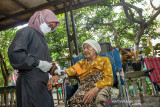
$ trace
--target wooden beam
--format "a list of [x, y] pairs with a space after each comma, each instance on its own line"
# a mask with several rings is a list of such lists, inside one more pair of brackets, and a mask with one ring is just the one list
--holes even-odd
[[23, 20], [15, 22], [14, 24], [6, 25], [0, 25], [0, 31], [8, 29], [19, 26], [20, 25], [22, 25], [28, 23], [28, 18], [27, 20]]
[[77, 0], [78, 4], [81, 4], [81, 1], [79, 0]]
[[[9, 17], [9, 14], [5, 12], [1, 11], [0, 10], [0, 14], [1, 14], [7, 17], [8, 15]], [[15, 18], [12, 18], [17, 21], [19, 21]]]
[[2, 23], [1, 25], [0, 23], [0, 27], [3, 27]]
[[[28, 9], [28, 7], [26, 6], [18, 0], [11, 0], [13, 1], [18, 5], [21, 7], [25, 8], [23, 9]], [[0, 10], [0, 14], [5, 15], [3, 16], [9, 17], [9, 14], [5, 12], [1, 11]], [[15, 18], [12, 18], [18, 22], [22, 22], [20, 21]]]
[[[57, 10], [59, 9], [54, 3], [53, 7]], [[54, 1], [52, 0], [47, 0], [49, 4], [51, 1]]]
[[[90, 1], [82, 2], [81, 3], [81, 4], [74, 5], [73, 7], [74, 9], [82, 8], [83, 7], [92, 5], [97, 4], [108, 0], [88, 0]], [[77, 7], [78, 8], [76, 8], [76, 7]]]
[[[10, 15], [8, 15], [8, 14], [1, 11], [0, 10], [0, 14], [7, 16], [5, 17], [0, 18], [0, 21], [4, 21], [9, 19], [11, 18], [15, 20], [16, 20], [15, 17], [17, 17], [21, 15], [25, 14], [29, 12], [32, 12], [38, 10], [42, 8], [44, 8], [51, 5], [56, 5], [63, 4], [63, 0], [58, 0], [58, 3], [57, 0], [50, 0], [50, 1], [51, 2], [47, 3], [34, 7], [35, 8], [31, 8], [27, 10], [26, 10]], [[82, 7], [91, 5], [100, 3], [105, 1], [107, 0], [90, 0], [85, 2], [81, 2], [81, 4], [79, 4], [73, 5], [73, 9], [77, 9]], [[29, 19], [24, 19], [26, 20], [17, 21], [14, 23], [12, 23], [8, 25], [2, 26], [0, 24], [0, 31], [11, 28], [11, 27], [15, 27], [19, 25], [21, 25], [27, 23]], [[64, 13], [65, 12], [64, 8], [60, 9], [59, 9], [53, 12], [56, 14]], [[69, 0], [67, 0], [68, 3]], [[77, 0], [79, 1], [81, 0]]]
[[46, 0], [49, 2], [51, 2], [51, 0]]
[[6, 16], [10, 15], [9, 14], [3, 11], [0, 11], [0, 14]]
[[[12, 18], [25, 14], [29, 12], [32, 12], [46, 7], [52, 5], [58, 5], [63, 3], [63, 0], [59, 0], [57, 3], [57, 0], [53, 0], [55, 1], [51, 1], [38, 6], [31, 8], [28, 9], [14, 14], [1, 18], [0, 17], [0, 21], [4, 21], [8, 19]], [[82, 2], [81, 4], [75, 5], [74, 4], [73, 9], [77, 9], [82, 7], [91, 5], [96, 4], [107, 0], [90, 0], [86, 2]], [[56, 14], [63, 13], [64, 12], [64, 8], [62, 9], [57, 10], [59, 11], [55, 11], [56, 13], [54, 14], [58, 13]]]
[[[82, 2], [80, 3], [82, 4], [73, 5], [73, 8], [74, 10], [77, 9], [87, 6], [97, 4], [108, 0], [88, 0], [90, 1]], [[64, 8], [60, 9], [56, 11], [53, 12], [56, 14], [64, 13]]]
[[55, 1], [51, 1], [49, 4], [48, 2], [38, 6], [31, 8], [28, 9], [14, 14], [10, 15], [6, 17], [0, 18], [0, 21], [4, 21], [8, 19], [12, 18], [25, 14], [29, 12], [35, 11], [46, 7], [52, 5], [57, 5], [62, 4], [62, 2], [64, 1], [60, 0], [57, 2], [57, 0], [53, 0]]
[[29, 8], [18, 0], [11, 0], [13, 1], [18, 5], [26, 10], [30, 9]]
[[52, 6], [57, 10], [60, 9], [55, 5]]

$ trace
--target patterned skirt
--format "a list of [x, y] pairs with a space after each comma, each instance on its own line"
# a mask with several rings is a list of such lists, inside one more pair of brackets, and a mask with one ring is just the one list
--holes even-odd
[[95, 87], [95, 83], [102, 79], [102, 74], [101, 73], [97, 71], [92, 74], [90, 74], [85, 78], [81, 80], [80, 81], [80, 85], [76, 92], [74, 94], [70, 99], [68, 102], [69, 107], [106, 107], [110, 106], [110, 103], [106, 103], [111, 99], [117, 98], [119, 94], [119, 90], [115, 88], [107, 86], [106, 86], [100, 90], [99, 91], [91, 103], [84, 103], [83, 99], [85, 95], [85, 93], [89, 91], [91, 89]]

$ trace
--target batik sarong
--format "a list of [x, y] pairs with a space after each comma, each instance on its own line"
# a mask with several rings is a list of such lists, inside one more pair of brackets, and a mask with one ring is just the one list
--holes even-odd
[[100, 80], [103, 79], [101, 73], [97, 71], [98, 72], [93, 72], [95, 73], [90, 74], [85, 78], [81, 80], [80, 81], [80, 85], [79, 87], [75, 93], [70, 99], [68, 102], [69, 106], [72, 107], [106, 107], [104, 106], [108, 105], [107, 101], [114, 98], [118, 97], [119, 93], [119, 90], [115, 88], [113, 88], [109, 86], [105, 86], [104, 88], [100, 89], [96, 96], [95, 97], [92, 102], [88, 103], [84, 103], [83, 99], [85, 95], [85, 93], [89, 91], [91, 89], [95, 87], [95, 83]]

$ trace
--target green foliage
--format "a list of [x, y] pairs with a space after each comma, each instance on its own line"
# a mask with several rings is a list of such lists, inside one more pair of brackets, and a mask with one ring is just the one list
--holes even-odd
[[64, 23], [65, 25], [64, 20], [64, 15], [59, 15], [60, 20], [61, 18], [60, 22], [61, 20], [61, 25], [53, 32], [50, 33], [45, 36], [46, 39], [49, 47], [52, 59], [52, 60], [57, 62], [60, 66], [64, 67], [68, 66], [64, 63], [68, 61], [69, 56], [67, 56], [69, 55], [65, 56], [66, 52], [68, 54], [69, 52], [69, 50], [67, 42], [68, 42], [66, 29]]
[[[114, 32], [112, 28], [104, 24], [109, 23], [113, 22], [112, 23], [114, 27], [115, 26], [118, 35], [117, 39], [121, 48], [129, 47], [133, 47], [134, 43], [135, 37], [137, 34], [139, 26], [138, 24], [134, 24], [127, 20], [126, 21], [126, 16], [124, 12], [122, 7], [118, 6], [118, 9], [116, 6], [112, 6], [110, 5], [115, 5], [120, 1], [118, 0], [109, 0], [102, 3], [85, 7], [74, 10], [74, 16], [77, 35], [78, 44], [80, 55], [82, 55], [82, 43], [87, 39], [96, 39], [99, 43], [102, 42], [109, 42], [114, 46], [115, 46], [114, 39], [113, 34], [114, 36]], [[68, 41], [65, 22], [65, 15], [63, 14], [59, 14], [61, 15], [57, 15], [58, 19], [60, 20], [61, 24], [54, 32], [49, 34], [46, 36], [47, 40], [50, 50], [51, 56], [55, 62], [56, 61], [60, 66], [64, 67], [68, 67], [70, 66], [69, 62], [70, 62], [69, 54]], [[142, 42], [146, 42], [146, 35], [150, 35], [152, 39], [153, 38], [159, 38], [160, 34], [155, 32], [158, 27], [159, 29], [159, 21], [155, 20], [154, 20], [150, 26], [145, 30], [141, 40]], [[137, 3], [141, 4], [142, 5], [146, 5], [146, 1], [144, 0], [127, 0], [126, 2], [130, 4], [137, 5]], [[144, 21], [146, 21], [150, 18], [152, 14], [150, 15], [145, 14], [143, 18]], [[71, 28], [72, 27], [71, 20], [69, 17], [71, 36], [73, 32]], [[74, 43], [72, 43], [73, 54], [75, 54]], [[143, 9], [144, 13], [147, 13], [148, 9]], [[135, 18], [137, 18], [138, 17], [136, 12], [134, 11]]]
[[[10, 28], [12, 29], [5, 30], [0, 32], [0, 52], [2, 55], [6, 64], [7, 68], [9, 71], [13, 71], [13, 69], [10, 64], [9, 62], [8, 55], [8, 48], [11, 43], [11, 42], [16, 34], [17, 28]], [[3, 79], [1, 67], [0, 68], [0, 86], [3, 86], [4, 84], [4, 79]], [[0, 61], [1, 63], [1, 59]]]
[[159, 55], [160, 57], [160, 43], [157, 43], [153, 48], [152, 43], [149, 38], [148, 41], [149, 46], [148, 47], [144, 47], [145, 50], [142, 52], [145, 53], [145, 56], [152, 57], [156, 57], [156, 55]]
[[150, 55], [152, 50], [148, 47], [144, 47], [144, 49], [145, 49], [143, 53], [145, 53], [145, 56], [149, 55], [149, 53]]
[[[126, 20], [125, 14], [122, 12], [119, 13], [115, 12], [115, 8], [111, 8], [105, 5], [111, 5], [117, 3], [117, 2], [110, 1], [108, 4], [108, 2], [104, 2], [104, 3], [99, 5], [95, 5], [91, 6], [91, 11], [84, 14], [87, 15], [84, 17], [87, 22], [86, 23], [86, 28], [88, 31], [95, 32], [94, 34], [99, 34], [95, 36], [99, 37], [98, 38], [98, 41], [107, 41], [112, 43], [112, 45], [114, 45], [113, 30], [112, 28], [104, 24], [108, 23], [113, 22], [112, 24], [114, 25], [119, 33], [118, 36], [118, 42], [119, 42], [121, 47], [126, 46], [131, 46], [131, 43], [133, 44], [133, 41], [135, 36], [133, 31], [134, 29], [133, 24]], [[124, 26], [128, 26], [129, 29], [124, 29], [122, 32], [122, 28], [126, 27]], [[82, 8], [85, 12], [85, 9], [88, 9], [88, 7], [84, 7], [86, 8]], [[120, 8], [121, 10], [119, 11], [123, 11], [122, 8]], [[132, 41], [132, 42], [128, 42], [128, 41]]]
[[4, 81], [1, 69], [0, 70], [0, 86], [4, 86]]

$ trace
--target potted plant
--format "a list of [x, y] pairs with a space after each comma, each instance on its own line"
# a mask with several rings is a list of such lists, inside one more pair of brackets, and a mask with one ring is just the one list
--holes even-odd
[[124, 72], [128, 71], [128, 67], [130, 64], [129, 65], [128, 55], [126, 49], [125, 51], [121, 49], [119, 52], [120, 52], [121, 57], [121, 61]]
[[125, 73], [126, 71], [126, 70], [128, 62], [128, 57], [127, 59], [128, 56], [124, 54], [122, 56], [121, 54], [121, 58], [122, 66]]
[[135, 54], [134, 50], [131, 51], [133, 52], [126, 52], [129, 54], [127, 55], [131, 57], [129, 59], [131, 60], [133, 69], [135, 70], [133, 71], [140, 71], [141, 69], [142, 64], [141, 63], [141, 58], [139, 56], [140, 51], [138, 49]]

